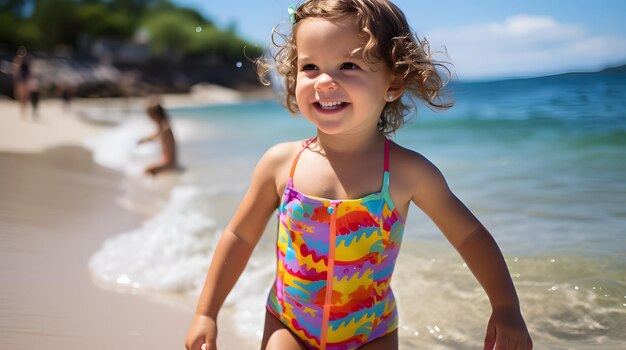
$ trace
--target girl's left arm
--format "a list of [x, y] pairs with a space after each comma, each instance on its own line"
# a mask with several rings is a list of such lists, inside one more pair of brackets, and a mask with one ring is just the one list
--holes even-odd
[[432, 163], [418, 155], [418, 160], [413, 163], [411, 171], [414, 175], [414, 183], [411, 200], [432, 219], [449, 241], [459, 253], [488, 296], [492, 308], [492, 312], [488, 325], [483, 349], [518, 349], [523, 350], [532, 349], [532, 342], [520, 310], [519, 300], [504, 258], [497, 244], [489, 232], [471, 212], [454, 194], [450, 189], [440, 171]]

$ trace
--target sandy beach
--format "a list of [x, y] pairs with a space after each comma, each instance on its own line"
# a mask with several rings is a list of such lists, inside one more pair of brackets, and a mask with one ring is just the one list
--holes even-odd
[[[123, 192], [122, 175], [94, 164], [89, 151], [82, 147], [85, 140], [107, 129], [105, 125], [85, 122], [81, 111], [104, 106], [125, 106], [144, 103], [141, 99], [127, 100], [76, 100], [70, 110], [65, 110], [59, 100], [42, 100], [37, 121], [20, 117], [17, 102], [0, 98], [0, 250], [0, 349], [15, 350], [42, 347], [48, 349], [180, 349], [194, 309], [188, 299], [179, 303], [171, 303], [178, 297], [172, 296], [167, 304], [153, 297], [113, 291], [97, 286], [92, 280], [88, 266], [89, 257], [111, 236], [138, 227], [145, 217], [122, 208], [117, 201]], [[220, 332], [221, 349], [242, 348], [236, 337], [223, 327]], [[197, 95], [166, 97], [165, 103], [170, 105], [199, 103]], [[223, 95], [224, 99], [236, 99], [237, 95]]]

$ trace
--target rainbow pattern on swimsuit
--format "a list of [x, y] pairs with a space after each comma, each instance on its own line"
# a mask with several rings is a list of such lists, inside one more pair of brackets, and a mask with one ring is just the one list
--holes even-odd
[[293, 187], [293, 174], [299, 155], [295, 160], [278, 212], [279, 221], [277, 245], [277, 277], [268, 297], [267, 309], [283, 323], [311, 349], [354, 349], [397, 329], [398, 319], [395, 300], [389, 284], [399, 251], [404, 227], [403, 220], [393, 205], [388, 190], [389, 177], [388, 166], [388, 139], [385, 144], [385, 169], [381, 191], [359, 199], [335, 200], [306, 196]]

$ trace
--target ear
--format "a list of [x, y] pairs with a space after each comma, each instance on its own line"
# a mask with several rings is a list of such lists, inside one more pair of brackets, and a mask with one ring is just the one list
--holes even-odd
[[385, 97], [386, 101], [390, 102], [394, 101], [400, 97], [404, 92], [405, 87], [404, 86], [402, 77], [394, 75], [392, 75], [390, 79], [391, 79], [389, 88], [386, 92]]

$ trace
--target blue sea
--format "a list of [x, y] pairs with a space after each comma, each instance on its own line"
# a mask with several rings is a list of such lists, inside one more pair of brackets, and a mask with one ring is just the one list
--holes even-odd
[[[424, 155], [440, 168], [456, 195], [473, 211], [496, 238], [506, 258], [521, 300], [522, 310], [537, 349], [623, 349], [626, 343], [626, 73], [593, 73], [486, 82], [454, 82], [449, 93], [457, 104], [447, 112], [433, 112], [421, 104], [408, 125], [396, 133], [393, 140]], [[145, 223], [134, 231], [114, 233], [93, 256], [89, 265], [96, 280], [123, 290], [161, 294], [195, 303], [216, 243], [245, 190], [256, 161], [271, 144], [314, 136], [315, 131], [304, 119], [291, 116], [276, 101], [259, 101], [234, 104], [170, 109], [184, 171], [152, 180], [139, 175], [143, 166], [157, 156], [158, 145], [135, 146], [136, 140], [152, 130], [142, 111], [131, 112], [126, 120], [89, 143], [97, 163], [126, 172], [125, 195], [118, 201], [123, 207], [146, 214]], [[481, 346], [490, 309], [486, 296], [458, 255], [428, 218], [415, 207], [409, 213], [404, 241], [393, 283], [400, 310], [400, 341], [402, 349], [475, 349]], [[244, 274], [224, 305], [243, 337], [260, 340], [263, 325], [264, 303], [273, 275], [275, 261], [275, 221], [271, 221]]]

